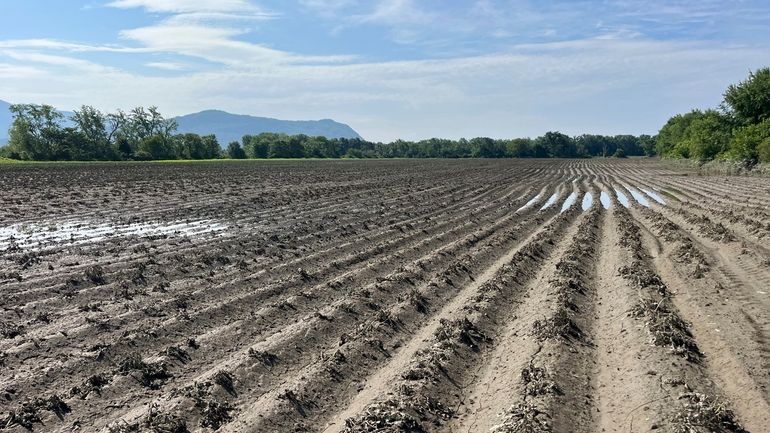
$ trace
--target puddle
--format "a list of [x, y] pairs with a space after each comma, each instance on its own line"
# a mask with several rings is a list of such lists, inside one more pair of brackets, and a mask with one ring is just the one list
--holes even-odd
[[541, 192], [531, 199], [525, 204], [523, 206], [516, 210], [516, 212], [519, 212], [530, 207], [531, 206], [536, 202], [539, 200], [543, 193], [542, 190]]
[[632, 188], [627, 188], [630, 192], [635, 200], [643, 206], [647, 207], [651, 207], [649, 201], [644, 197], [645, 196], [636, 190], [637, 189]]
[[587, 192], [583, 197], [581, 207], [582, 205], [582, 210], [585, 211], [589, 209], [592, 206], [593, 202], [593, 197], [591, 193]]
[[601, 191], [600, 196], [600, 201], [604, 209], [609, 209], [611, 205], [611, 200], [609, 196], [605, 191]]
[[209, 233], [222, 232], [228, 229], [227, 225], [213, 220], [201, 220], [197, 221], [175, 221], [159, 223], [146, 222], [127, 224], [118, 224], [94, 221], [71, 221], [60, 223], [28, 223], [16, 224], [0, 228], [0, 250], [8, 248], [12, 242], [23, 248], [41, 249], [62, 244], [78, 245], [90, 242], [97, 242], [106, 239], [133, 236], [156, 236], [160, 235], [179, 236], [191, 236]]
[[572, 192], [567, 198], [563, 204], [560, 212], [564, 212], [567, 210], [576, 202], [578, 194], [577, 192]]
[[540, 209], [541, 211], [546, 209], [552, 205], [554, 204], [558, 197], [558, 193], [555, 193], [551, 195], [551, 196]]
[[655, 192], [650, 190], [640, 188], [644, 193], [660, 204], [665, 205], [666, 203], [664, 199], [659, 195]]
[[618, 200], [624, 207], [628, 208], [630, 207], [630, 203], [628, 197], [617, 189], [615, 189], [616, 196]]

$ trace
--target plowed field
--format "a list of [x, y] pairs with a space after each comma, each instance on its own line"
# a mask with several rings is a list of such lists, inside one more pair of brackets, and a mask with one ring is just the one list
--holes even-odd
[[59, 432], [512, 432], [687, 432], [770, 431], [770, 181], [759, 177], [703, 177], [646, 160], [498, 160], [432, 161], [383, 161], [230, 162], [191, 164], [77, 164], [0, 166], [0, 430]]

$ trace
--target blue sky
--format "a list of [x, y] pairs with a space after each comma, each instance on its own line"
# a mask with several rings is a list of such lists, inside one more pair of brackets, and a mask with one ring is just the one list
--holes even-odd
[[602, 1], [442, 0], [4, 0], [0, 22], [0, 99], [12, 102], [48, 103], [69, 110], [88, 103], [104, 110], [156, 105], [169, 117], [215, 107], [232, 112], [290, 119], [332, 118], [349, 124], [368, 139], [379, 140], [486, 136], [499, 137], [537, 136], [550, 129], [571, 133], [654, 133], [672, 113], [718, 105], [725, 86], [745, 78], [749, 71], [770, 64], [770, 1], [662, 1], [606, 0]]

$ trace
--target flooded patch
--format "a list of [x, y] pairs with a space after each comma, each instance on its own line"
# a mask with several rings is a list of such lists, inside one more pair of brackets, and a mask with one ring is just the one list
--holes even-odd
[[660, 204], [665, 205], [666, 203], [664, 199], [659, 195], [655, 192], [650, 190], [645, 189], [641, 189], [645, 194]]
[[559, 194], [554, 192], [551, 196], [540, 209], [541, 211], [546, 209], [553, 205], [557, 199]]
[[567, 198], [563, 204], [560, 212], [564, 212], [570, 208], [576, 201], [578, 196], [577, 192], [572, 192]]
[[536, 202], [539, 200], [543, 193], [542, 190], [541, 192], [531, 199], [525, 204], [523, 206], [516, 210], [516, 212], [519, 212], [526, 209], [530, 207]]
[[609, 209], [611, 205], [611, 200], [609, 196], [605, 191], [601, 191], [600, 196], [600, 201], [604, 209]]
[[138, 236], [142, 237], [163, 235], [172, 236], [195, 236], [207, 233], [218, 233], [223, 232], [229, 228], [225, 224], [211, 220], [201, 220], [197, 221], [175, 221], [159, 223], [144, 222], [140, 223], [121, 224], [93, 221], [71, 221], [60, 223], [22, 223], [4, 227], [0, 227], [0, 250], [9, 248], [12, 244], [23, 248], [42, 249], [63, 244], [77, 245], [92, 242], [96, 242], [107, 239], [132, 236]]
[[647, 207], [651, 207], [649, 201], [644, 197], [645, 196], [636, 190], [637, 189], [632, 188], [627, 188], [630, 192], [635, 200], [643, 206]]
[[589, 209], [592, 206], [593, 202], [593, 197], [591, 193], [587, 192], [583, 197], [581, 207], [582, 205], [582, 210], [585, 211]]
[[619, 190], [615, 189], [616, 196], [618, 201], [625, 207], [628, 208], [630, 207], [630, 203], [628, 197]]

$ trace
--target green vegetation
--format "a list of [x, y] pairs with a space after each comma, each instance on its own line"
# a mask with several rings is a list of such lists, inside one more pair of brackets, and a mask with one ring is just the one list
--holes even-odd
[[675, 115], [663, 127], [657, 136], [656, 143], [657, 153], [663, 156], [675, 158], [689, 158], [701, 161], [719, 159], [739, 161], [749, 166], [759, 163], [770, 163], [770, 68], [764, 68], [750, 74], [745, 81], [729, 86], [724, 95], [724, 101], [718, 110], [694, 110], [688, 113]]
[[358, 139], [316, 137], [270, 133], [244, 136], [241, 143], [234, 141], [223, 151], [214, 135], [175, 134], [177, 127], [175, 120], [165, 119], [154, 106], [147, 109], [139, 107], [127, 113], [121, 112], [105, 114], [89, 106], [84, 106], [67, 119], [52, 106], [23, 104], [9, 107], [14, 115], [9, 145], [0, 149], [0, 158], [35, 161], [197, 160], [223, 158], [235, 159], [356, 158], [484, 158], [531, 157], [544, 158], [555, 157], [572, 158], [598, 156], [628, 156], [653, 155], [655, 151], [655, 138], [648, 136], [619, 135], [615, 136], [587, 135], [571, 137], [559, 132], [548, 132], [539, 138], [494, 139], [486, 137], [455, 140], [434, 138], [415, 142], [400, 140], [385, 144]]

